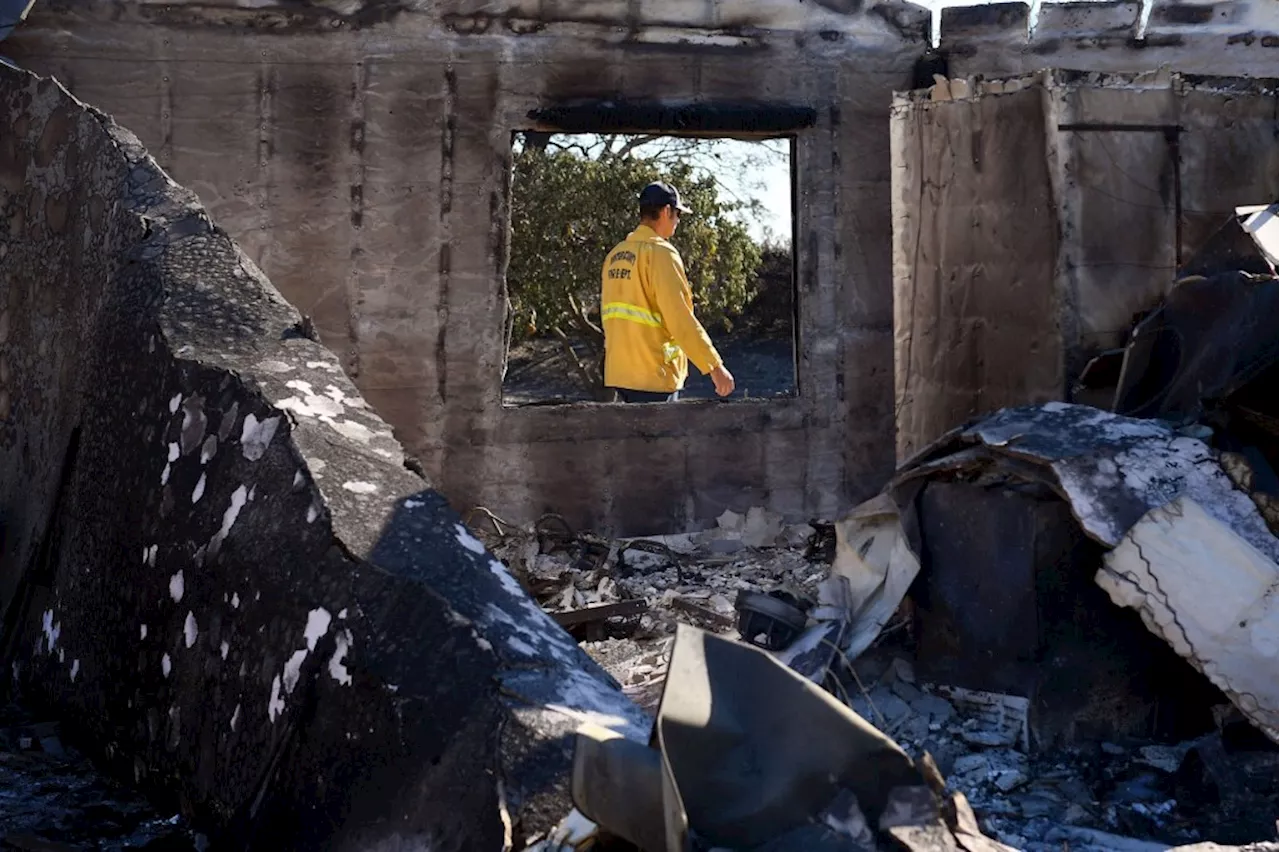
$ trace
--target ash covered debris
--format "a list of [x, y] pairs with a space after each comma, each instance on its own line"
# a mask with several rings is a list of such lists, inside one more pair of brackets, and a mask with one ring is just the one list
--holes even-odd
[[648, 710], [656, 709], [677, 624], [692, 624], [719, 634], [738, 636], [740, 594], [779, 593], [800, 601], [816, 601], [819, 583], [827, 576], [830, 557], [824, 535], [833, 533], [830, 524], [784, 524], [780, 515], [757, 507], [744, 514], [726, 511], [711, 530], [696, 533], [615, 540], [589, 533], [577, 533], [552, 514], [523, 529], [479, 508], [468, 515], [470, 527], [552, 617], [583, 641], [582, 647], [614, 676], [627, 694]]
[[[1277, 542], [1253, 499], [1239, 488], [1215, 449], [1168, 422], [1128, 418], [1084, 406], [1051, 403], [1003, 411], [955, 431], [903, 466], [883, 493], [835, 524], [835, 559], [824, 559], [815, 526], [787, 528], [763, 512], [725, 516], [715, 531], [650, 539], [639, 562], [628, 562], [629, 543], [585, 536], [542, 537], [496, 524], [494, 546], [552, 610], [629, 598], [644, 603], [644, 614], [603, 627], [615, 635], [583, 644], [663, 726], [667, 703], [702, 694], [736, 722], [706, 711], [681, 747], [705, 749], [694, 765], [734, 775], [697, 740], [754, 744], [763, 755], [796, 732], [783, 723], [752, 728], [751, 713], [735, 717], [736, 695], [775, 676], [770, 667], [792, 667], [789, 689], [764, 689], [754, 712], [803, 718], [800, 704], [823, 692], [857, 719], [844, 733], [809, 730], [821, 742], [845, 741], [869, 723], [914, 762], [936, 766], [946, 784], [923, 798], [932, 814], [973, 812], [971, 846], [957, 818], [888, 833], [884, 813], [858, 796], [863, 818], [830, 848], [1157, 850], [1216, 843], [1274, 848], [1278, 763], [1275, 743]], [[597, 789], [575, 791], [578, 808], [642, 848], [677, 849], [635, 831], [637, 813], [655, 804], [642, 779], [682, 760], [658, 734], [651, 749], [584, 734], [578, 754], [607, 783], [640, 785], [610, 798]], [[742, 633], [754, 595], [769, 595], [807, 615], [773, 654], [756, 648], [751, 664], [714, 666], [707, 651], [697, 687], [681, 664], [682, 644], [765, 644], [762, 636]], [[695, 848], [796, 848], [766, 831], [728, 841], [714, 834], [725, 814], [690, 806], [684, 814]], [[792, 794], [796, 764], [762, 758], [757, 776], [781, 802]], [[812, 802], [789, 826], [814, 831], [831, 814]], [[720, 781], [685, 777], [695, 798]], [[716, 807], [734, 814], [733, 794], [722, 789]], [[680, 625], [702, 623], [721, 638]], [[700, 609], [679, 605], [690, 600], [711, 602]]]
[[185, 825], [179, 814], [160, 814], [140, 794], [97, 773], [88, 759], [61, 740], [59, 723], [40, 719], [16, 705], [0, 706], [0, 848], [22, 852], [67, 852], [84, 849], [118, 852], [165, 849], [174, 852], [194, 852], [207, 847], [207, 839]]
[[[633, 600], [644, 612], [584, 644], [658, 718], [672, 690], [686, 690], [671, 627], [682, 620], [776, 649], [775, 662], [820, 685], [918, 760], [928, 760], [946, 775], [951, 814], [972, 805], [974, 846], [963, 843], [958, 821], [893, 838], [908, 849], [987, 848], [995, 841], [1017, 849], [1166, 849], [1218, 842], [1274, 849], [1277, 804], [1277, 543], [1274, 526], [1274, 404], [1256, 392], [1276, 366], [1275, 329], [1253, 321], [1249, 305], [1272, 298], [1275, 278], [1262, 230], [1251, 228], [1257, 243], [1220, 236], [1197, 262], [1236, 264], [1216, 279], [1184, 277], [1148, 325], [1192, 317], [1211, 333], [1176, 337], [1192, 346], [1176, 371], [1136, 333], [1116, 382], [1146, 388], [1163, 419], [1138, 419], [1068, 402], [1011, 408], [954, 430], [906, 462], [882, 493], [833, 525], [835, 551], [823, 554], [815, 526], [787, 527], [761, 510], [723, 517], [715, 531], [636, 543], [532, 530], [519, 534], [495, 520], [495, 545], [548, 609], [565, 612], [619, 600]], [[626, 836], [636, 812], [579, 793], [574, 800]], [[765, 599], [780, 625], [800, 611], [780, 642], [742, 631]], [[1230, 296], [1201, 302], [1199, 313], [1178, 308], [1182, 291], [1212, 279]], [[728, 695], [747, 675], [707, 666], [705, 692]], [[840, 840], [876, 849], [875, 817]], [[622, 746], [630, 761], [671, 761], [665, 752]], [[599, 739], [587, 739], [578, 761], [608, 751]], [[769, 778], [780, 798], [789, 788], [783, 770]], [[615, 754], [604, 763], [615, 777], [628, 763]], [[691, 832], [715, 818], [689, 814]], [[824, 820], [820, 808], [810, 808], [808, 825]], [[636, 793], [634, 809], [654, 798]]]

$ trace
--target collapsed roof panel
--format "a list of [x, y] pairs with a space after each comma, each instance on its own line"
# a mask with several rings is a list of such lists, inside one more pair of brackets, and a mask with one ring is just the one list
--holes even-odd
[[1187, 494], [1151, 511], [1127, 532], [1123, 541], [1106, 558], [1095, 579], [1117, 605], [1137, 609], [1148, 628], [1166, 641], [1221, 688], [1249, 719], [1275, 740], [1279, 701], [1276, 672], [1280, 667], [1280, 649], [1277, 645], [1277, 560], [1258, 551]]

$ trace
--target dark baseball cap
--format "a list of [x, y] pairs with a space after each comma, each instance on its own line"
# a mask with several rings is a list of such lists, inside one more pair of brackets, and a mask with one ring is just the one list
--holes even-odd
[[690, 213], [691, 209], [682, 203], [678, 190], [669, 184], [662, 182], [654, 182], [644, 187], [639, 196], [639, 205], [644, 206], [650, 206], [661, 207], [669, 205], [682, 213]]

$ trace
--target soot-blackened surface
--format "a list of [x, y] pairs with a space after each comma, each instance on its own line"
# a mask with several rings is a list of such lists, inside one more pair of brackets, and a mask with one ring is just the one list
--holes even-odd
[[573, 720], [587, 716], [643, 737], [643, 719], [612, 682], [527, 597], [421, 478], [405, 470], [402, 450], [325, 349], [295, 331], [301, 319], [186, 191], [172, 183], [132, 137], [49, 81], [0, 67], [0, 117], [15, 130], [0, 153], [1, 201], [20, 274], [0, 290], [3, 512], [19, 532], [0, 566], [9, 635], [5, 654], [19, 688], [35, 705], [55, 710], [102, 767], [142, 788], [166, 808], [181, 809], [212, 841], [258, 848], [351, 849], [405, 842], [444, 849], [497, 848], [505, 806], [521, 832], [537, 831], [564, 814]]

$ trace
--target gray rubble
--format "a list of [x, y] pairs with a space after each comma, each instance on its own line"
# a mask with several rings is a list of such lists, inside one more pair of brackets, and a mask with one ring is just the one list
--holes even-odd
[[[650, 715], [659, 712], [677, 624], [693, 624], [739, 641], [733, 603], [738, 591], [790, 593], [809, 607], [811, 628], [776, 657], [799, 668], [800, 657], [841, 635], [848, 651], [828, 655], [813, 678], [918, 760], [930, 756], [945, 778], [948, 792], [962, 795], [976, 813], [976, 830], [1003, 845], [1032, 852], [1086, 849], [1135, 850], [1224, 847], [1275, 838], [1277, 757], [1273, 745], [1239, 741], [1253, 730], [1227, 693], [1217, 692], [1213, 727], [1181, 740], [1129, 732], [1109, 739], [1051, 731], [1036, 720], [1048, 710], [1026, 697], [922, 676], [913, 660], [920, 615], [906, 591], [922, 567], [901, 544], [919, 535], [913, 519], [884, 503], [851, 514], [869, 530], [864, 536], [846, 520], [836, 525], [836, 552], [821, 547], [823, 524], [787, 526], [758, 509], [744, 515], [727, 513], [713, 530], [650, 539], [641, 551], [629, 542], [570, 535], [557, 538], [493, 523], [489, 543], [551, 613], [558, 615], [624, 600], [642, 601], [646, 612], [631, 621], [615, 620], [614, 635], [587, 636], [581, 645]], [[1085, 531], [1109, 544], [1120, 540], [1147, 508], [1182, 493], [1225, 496], [1208, 509], [1245, 549], [1253, 539], [1273, 550], [1274, 543], [1250, 500], [1238, 501], [1231, 481], [1201, 444], [1163, 426], [1056, 404], [1037, 412], [1008, 411], [959, 435], [959, 441], [908, 466], [898, 482], [977, 465], [998, 483], [1000, 453], [1017, 457], [1008, 469], [1025, 475], [1038, 462], [1063, 479], [1059, 499], [1079, 503]], [[844, 628], [824, 634], [826, 626], [846, 625], [857, 601], [831, 593], [831, 578], [850, 575], [850, 588], [872, 593], [875, 607], [857, 610], [875, 623], [858, 637]], [[1036, 438], [1036, 430], [1059, 421], [1073, 423], [1073, 441], [1052, 447]], [[1126, 453], [1125, 476], [1085, 476], [1086, 469], [1106, 469], [1106, 453]], [[863, 558], [887, 564], [878, 581], [859, 579]], [[1143, 705], [1120, 693], [1116, 713], [1144, 713]], [[984, 456], [965, 449], [964, 441], [976, 442]], [[1159, 465], [1163, 480], [1143, 472]], [[1101, 511], [1084, 511], [1090, 499]], [[1240, 848], [1276, 848], [1265, 843]]]

